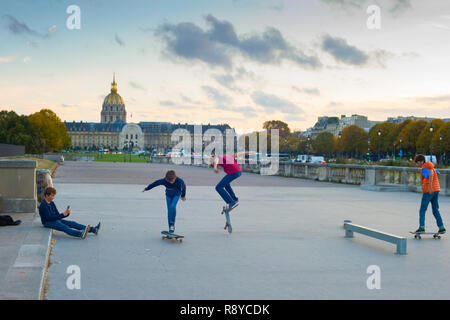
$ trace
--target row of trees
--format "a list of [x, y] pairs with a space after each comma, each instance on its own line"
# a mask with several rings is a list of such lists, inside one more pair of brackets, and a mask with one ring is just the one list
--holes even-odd
[[280, 137], [280, 152], [294, 154], [316, 154], [331, 157], [353, 157], [362, 158], [368, 154], [383, 157], [401, 155], [411, 157], [418, 153], [430, 154], [432, 148], [433, 154], [448, 158], [450, 150], [450, 122], [445, 122], [440, 119], [435, 119], [431, 123], [423, 120], [407, 120], [398, 124], [387, 122], [383, 122], [376, 125], [368, 132], [355, 125], [344, 128], [337, 137], [329, 132], [322, 132], [313, 139], [309, 138], [300, 138], [292, 134], [287, 124], [278, 120], [266, 121], [263, 125], [264, 130], [278, 129]]
[[71, 146], [71, 140], [66, 127], [59, 117], [51, 110], [47, 109], [43, 109], [38, 112], [32, 114], [28, 116], [22, 115], [18, 115], [13, 111], [0, 111], [0, 143], [12, 144], [25, 146], [25, 152], [29, 154], [39, 154], [45, 152], [50, 152], [60, 150]]

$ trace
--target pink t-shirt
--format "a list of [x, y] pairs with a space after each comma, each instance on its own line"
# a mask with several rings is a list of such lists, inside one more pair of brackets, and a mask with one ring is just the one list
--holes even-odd
[[223, 167], [225, 173], [229, 175], [242, 170], [241, 167], [236, 160], [234, 156], [235, 155], [218, 155], [219, 161], [218, 165], [222, 167]]

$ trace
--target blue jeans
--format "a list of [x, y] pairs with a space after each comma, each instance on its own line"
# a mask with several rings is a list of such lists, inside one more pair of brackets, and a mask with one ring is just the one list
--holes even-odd
[[56, 221], [46, 222], [44, 225], [45, 227], [60, 231], [65, 232], [65, 233], [75, 237], [80, 237], [85, 229], [87, 227], [86, 226], [76, 223], [78, 222], [67, 220], [58, 220]]
[[427, 193], [423, 193], [420, 209], [419, 213], [420, 213], [419, 221], [420, 223], [420, 227], [425, 227], [425, 214], [429, 204], [431, 201], [432, 208], [432, 212], [436, 220], [437, 224], [439, 228], [444, 226], [443, 223], [439, 210], [439, 206], [438, 201], [439, 192], [435, 192], [431, 194]]
[[166, 200], [168, 212], [168, 221], [169, 227], [175, 224], [176, 216], [176, 207], [178, 202], [180, 198], [180, 196], [177, 196], [171, 197], [167, 195], [166, 196]]
[[227, 204], [237, 201], [237, 198], [232, 189], [230, 185], [231, 182], [241, 176], [242, 173], [243, 172], [239, 171], [232, 174], [227, 175], [216, 185], [215, 189]]

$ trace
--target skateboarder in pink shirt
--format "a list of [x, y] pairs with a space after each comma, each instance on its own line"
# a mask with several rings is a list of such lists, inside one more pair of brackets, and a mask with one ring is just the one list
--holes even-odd
[[235, 194], [231, 187], [230, 183], [241, 176], [242, 172], [242, 168], [241, 167], [236, 160], [234, 155], [213, 155], [210, 160], [210, 167], [213, 167], [215, 173], [219, 173], [218, 166], [222, 167], [226, 175], [216, 186], [215, 189], [226, 203], [225, 210], [229, 212], [233, 209], [238, 205], [238, 199]]

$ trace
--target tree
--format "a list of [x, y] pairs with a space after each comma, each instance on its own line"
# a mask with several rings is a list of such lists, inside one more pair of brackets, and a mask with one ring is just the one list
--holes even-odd
[[278, 129], [279, 131], [279, 136], [285, 138], [283, 137], [287, 137], [290, 133], [290, 130], [287, 123], [284, 122], [279, 120], [270, 120], [272, 121], [267, 121], [263, 123], [263, 129], [264, 129], [270, 132], [271, 129]]
[[22, 116], [17, 115], [14, 111], [0, 111], [0, 143], [3, 143], [19, 145], [25, 145], [25, 153], [41, 153], [43, 149], [43, 144], [41, 139], [33, 129], [29, 120], [27, 116], [20, 115]]
[[419, 136], [422, 131], [428, 124], [428, 122], [424, 120], [419, 120], [417, 121], [411, 121], [404, 127], [400, 133], [403, 139], [402, 146], [410, 156], [416, 154], [416, 150], [417, 140]]
[[44, 152], [59, 150], [70, 147], [71, 143], [70, 137], [67, 132], [67, 128], [57, 115], [52, 111], [48, 109], [43, 109], [33, 114], [28, 117], [31, 123], [33, 129], [39, 136], [43, 140], [44, 144]]
[[[430, 150], [430, 143], [432, 138], [434, 141], [434, 138], [439, 130], [442, 126], [445, 126], [445, 122], [443, 120], [439, 119], [435, 119], [431, 122], [433, 126], [433, 131], [434, 132], [430, 133], [430, 126], [428, 123], [422, 130], [419, 135], [417, 140], [416, 145], [417, 152], [425, 154], [429, 154]], [[433, 149], [433, 150], [437, 150], [434, 147], [435, 146], [437, 146], [433, 143]]]
[[333, 134], [329, 132], [323, 132], [319, 134], [318, 134], [316, 138], [312, 141], [312, 145], [314, 152], [321, 155], [325, 155], [329, 156], [335, 152], [335, 138]]
[[[378, 152], [378, 151], [386, 153], [391, 153], [393, 149], [393, 145], [395, 140], [395, 135], [398, 125], [390, 122], [382, 122], [372, 127], [369, 133], [370, 147], [373, 152]], [[381, 134], [379, 136], [378, 134], [379, 129]]]
[[366, 152], [368, 145], [368, 134], [363, 129], [356, 125], [352, 125], [344, 128], [341, 132], [342, 136], [339, 142], [339, 147], [340, 151], [344, 152], [351, 156], [357, 156], [361, 154]]

